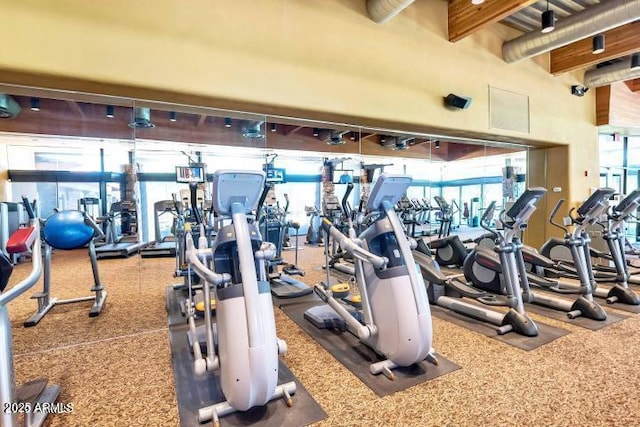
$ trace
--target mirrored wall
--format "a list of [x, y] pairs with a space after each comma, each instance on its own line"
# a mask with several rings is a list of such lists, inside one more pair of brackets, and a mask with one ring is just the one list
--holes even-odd
[[330, 194], [342, 201], [351, 182], [353, 189], [345, 201], [353, 210], [367, 197], [369, 185], [381, 173], [409, 174], [414, 179], [399, 209], [412, 235], [423, 236], [442, 234], [443, 216], [449, 218], [451, 231], [481, 233], [479, 222], [485, 206], [495, 200], [500, 207], [518, 197], [525, 187], [527, 156], [526, 147], [451, 139], [447, 137], [308, 120], [304, 118], [279, 117], [180, 105], [171, 105], [118, 98], [0, 86], [0, 104], [0, 170], [3, 180], [0, 199], [17, 203], [23, 194], [39, 202], [41, 216], [46, 217], [56, 210], [83, 208], [99, 219], [111, 217], [115, 224], [114, 240], [139, 242], [141, 249], [154, 242], [171, 241], [175, 218], [172, 207], [177, 199], [191, 204], [188, 180], [199, 176], [196, 202], [210, 210], [211, 176], [217, 169], [253, 169], [265, 171], [273, 189], [267, 201], [286, 211], [287, 219], [300, 225], [296, 232], [302, 236], [325, 209], [323, 203]]

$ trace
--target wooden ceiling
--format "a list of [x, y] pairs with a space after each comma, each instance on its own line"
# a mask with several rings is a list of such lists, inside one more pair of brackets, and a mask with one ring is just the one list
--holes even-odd
[[[599, 4], [604, 0], [488, 0], [478, 5], [472, 4], [471, 0], [448, 0], [448, 23], [449, 41], [456, 42], [492, 24], [499, 22], [524, 32], [539, 31], [541, 24], [541, 14], [548, 8], [554, 11], [557, 21]], [[584, 70], [624, 59], [633, 54], [640, 52], [640, 19], [603, 32], [605, 43], [605, 51], [594, 55], [592, 37], [585, 38], [555, 49], [551, 50], [549, 72], [554, 75], [576, 70]], [[618, 85], [597, 89], [597, 125], [604, 126], [600, 131], [607, 132], [612, 129], [622, 130], [626, 134], [640, 134], [640, 122], [635, 112], [640, 111], [640, 98], [637, 94], [640, 79], [625, 81], [628, 91]], [[621, 99], [614, 99], [617, 95]]]
[[[171, 121], [170, 110], [151, 109], [151, 121], [155, 126], [151, 128], [132, 128], [128, 125], [133, 121], [134, 112], [133, 108], [113, 105], [113, 117], [107, 117], [107, 105], [82, 102], [40, 98], [40, 111], [30, 110], [30, 97], [12, 96], [20, 105], [22, 109], [18, 117], [10, 119], [0, 119], [0, 132], [27, 134], [93, 138], [109, 140], [134, 141], [138, 139], [212, 145], [220, 145], [246, 147], [373, 155], [387, 157], [400, 157], [450, 161], [523, 150], [518, 148], [489, 146], [482, 144], [467, 144], [441, 138], [417, 137], [413, 135], [391, 134], [356, 128], [329, 129], [326, 125], [308, 123], [304, 126], [285, 121], [262, 121], [248, 120], [240, 115], [223, 116], [200, 113], [175, 112], [175, 121]], [[262, 138], [249, 138], [245, 136], [247, 128], [259, 122]], [[343, 145], [328, 145], [331, 130], [342, 133]], [[406, 141], [407, 150], [394, 150], [388, 143], [402, 139]]]
[[[500, 22], [524, 32], [539, 31], [542, 13], [548, 8], [555, 12], [556, 19], [560, 20], [601, 3], [601, 0], [525, 0], [486, 0], [478, 5], [472, 4], [471, 0], [448, 0], [448, 29], [450, 42], [456, 42], [496, 22]], [[634, 22], [603, 32], [605, 39], [605, 51], [600, 54], [592, 54], [592, 38], [589, 37], [551, 51], [550, 72], [556, 75], [572, 70], [588, 68], [612, 60], [625, 57], [634, 53], [640, 52], [640, 22]]]

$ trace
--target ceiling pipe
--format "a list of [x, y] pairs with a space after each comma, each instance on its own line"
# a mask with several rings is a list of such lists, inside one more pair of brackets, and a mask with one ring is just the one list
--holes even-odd
[[538, 55], [569, 44], [582, 39], [593, 36], [611, 29], [640, 19], [640, 0], [609, 0], [589, 7], [580, 12], [571, 15], [557, 22], [554, 30], [548, 33], [542, 33], [538, 30], [527, 33], [504, 43], [502, 48], [503, 58], [506, 62], [511, 63]]
[[640, 78], [640, 69], [631, 69], [631, 56], [621, 61], [611, 65], [589, 70], [584, 74], [584, 85], [593, 88], [608, 85], [616, 82], [628, 80], [636, 78]]
[[414, 0], [367, 0], [366, 6], [370, 18], [376, 23], [383, 24], [387, 22], [403, 10], [414, 2]]

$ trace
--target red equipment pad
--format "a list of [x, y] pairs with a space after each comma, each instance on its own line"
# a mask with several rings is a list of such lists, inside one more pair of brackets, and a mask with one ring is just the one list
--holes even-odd
[[13, 233], [9, 238], [7, 242], [7, 252], [11, 254], [23, 253], [29, 251], [36, 237], [35, 227], [31, 226], [24, 228], [20, 228]]

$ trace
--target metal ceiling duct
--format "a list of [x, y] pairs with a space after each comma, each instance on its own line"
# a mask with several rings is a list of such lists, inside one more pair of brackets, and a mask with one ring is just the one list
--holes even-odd
[[414, 2], [414, 0], [367, 0], [366, 5], [369, 16], [374, 22], [382, 24], [387, 22], [403, 10]]
[[0, 118], [14, 118], [18, 116], [21, 110], [20, 106], [10, 95], [6, 94], [0, 94]]
[[246, 127], [244, 127], [243, 134], [244, 137], [255, 139], [263, 138], [264, 136], [262, 130], [262, 126], [265, 121], [248, 121]]
[[134, 119], [128, 126], [132, 128], [152, 128], [156, 126], [151, 122], [151, 112], [150, 108], [134, 108]]
[[621, 81], [629, 80], [636, 78], [640, 78], [640, 69], [631, 69], [631, 56], [617, 63], [586, 71], [584, 77], [584, 85], [588, 87], [598, 87]]
[[510, 63], [535, 56], [569, 44], [582, 39], [593, 36], [608, 30], [640, 19], [640, 0], [608, 0], [571, 15], [557, 22], [554, 30], [548, 33], [537, 31], [526, 33], [512, 40], [505, 42], [502, 49], [503, 58], [506, 62]]

